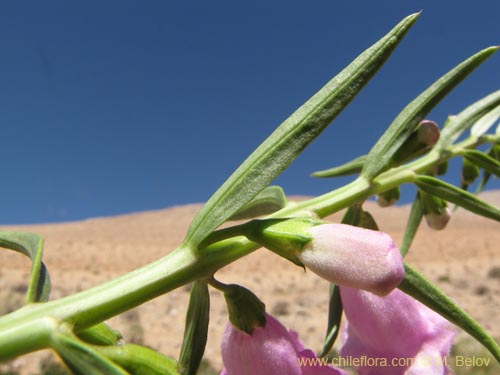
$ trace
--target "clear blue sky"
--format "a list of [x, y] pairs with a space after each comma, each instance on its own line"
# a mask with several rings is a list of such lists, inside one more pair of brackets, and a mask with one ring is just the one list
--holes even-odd
[[[366, 153], [400, 110], [429, 84], [459, 62], [484, 47], [500, 44], [500, 0], [354, 1], [187, 1], [123, 1], [13, 1], [0, 4], [0, 114], [2, 175], [0, 189], [0, 224], [66, 221], [152, 209], [206, 200], [234, 169], [290, 113], [367, 47], [381, 37], [406, 15], [424, 9], [421, 18], [384, 68], [348, 109], [330, 127], [277, 181], [290, 194], [319, 194], [339, 185], [335, 180], [314, 180], [308, 176], [312, 171], [326, 168]], [[471, 76], [429, 116], [441, 125], [448, 114], [460, 111], [465, 106], [500, 87], [500, 53]], [[458, 179], [458, 163], [451, 178]]]

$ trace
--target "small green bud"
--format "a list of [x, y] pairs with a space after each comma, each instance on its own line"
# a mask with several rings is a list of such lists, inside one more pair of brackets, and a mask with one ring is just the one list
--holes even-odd
[[465, 157], [463, 161], [462, 174], [462, 188], [466, 188], [475, 181], [480, 174], [480, 168], [476, 165], [471, 162], [466, 158]]
[[241, 331], [251, 334], [254, 328], [264, 326], [266, 322], [265, 309], [265, 304], [251, 291], [237, 284], [229, 284], [224, 289], [224, 295], [228, 310], [230, 322]]
[[397, 202], [400, 198], [400, 188], [399, 186], [392, 189], [386, 191], [378, 195], [378, 197], [377, 202], [380, 207], [387, 207], [391, 206]]

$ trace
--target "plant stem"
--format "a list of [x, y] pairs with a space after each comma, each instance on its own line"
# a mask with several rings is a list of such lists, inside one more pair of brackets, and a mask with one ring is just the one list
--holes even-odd
[[[0, 360], [6, 360], [33, 351], [49, 347], [52, 333], [62, 324], [69, 324], [76, 331], [82, 330], [197, 279], [212, 277], [217, 270], [256, 250], [260, 246], [238, 235], [238, 230], [234, 229], [235, 237], [216, 242], [197, 252], [185, 247], [176, 249], [163, 258], [113, 280], [79, 293], [50, 302], [29, 304], [10, 314], [0, 318]], [[459, 154], [463, 149], [485, 142], [485, 139], [469, 139], [440, 152], [432, 151], [413, 162], [387, 171], [374, 178], [371, 182], [361, 177], [346, 185], [326, 194], [284, 208], [269, 216], [274, 218], [295, 216], [312, 211], [322, 218], [365, 199], [370, 196], [390, 189], [405, 183], [411, 183], [417, 174], [424, 173], [433, 166]]]

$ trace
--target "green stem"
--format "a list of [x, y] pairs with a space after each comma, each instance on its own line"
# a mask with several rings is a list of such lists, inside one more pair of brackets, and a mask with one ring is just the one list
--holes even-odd
[[[224, 239], [232, 229], [216, 242], [196, 253], [187, 248], [179, 248], [173, 251], [164, 258], [96, 287], [51, 302], [30, 304], [10, 314], [0, 318], [0, 360], [6, 360], [23, 354], [50, 346], [51, 335], [55, 328], [61, 324], [70, 324], [75, 331], [82, 330], [188, 283], [201, 278], [210, 278], [217, 270], [257, 249], [258, 245], [241, 236]], [[329, 193], [286, 207], [270, 216], [274, 218], [296, 216], [305, 211], [314, 212], [321, 218], [366, 199], [370, 196], [413, 181], [417, 173], [423, 173], [435, 165], [459, 154], [463, 148], [472, 147], [485, 141], [470, 138], [439, 153], [434, 151], [409, 164], [386, 171], [370, 182], [361, 177], [350, 183]], [[238, 230], [234, 229], [234, 235], [238, 235]]]

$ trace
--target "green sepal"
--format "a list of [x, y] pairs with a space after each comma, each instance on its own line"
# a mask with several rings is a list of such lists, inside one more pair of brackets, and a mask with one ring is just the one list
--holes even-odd
[[205, 350], [208, 334], [210, 303], [210, 299], [208, 287], [206, 281], [198, 280], [193, 283], [191, 291], [185, 324], [184, 336], [180, 353], [178, 365], [177, 369], [181, 375], [195, 375], [201, 363]]
[[413, 202], [408, 220], [400, 249], [400, 251], [403, 257], [406, 255], [410, 248], [416, 234], [419, 226], [422, 220], [424, 213], [420, 197], [420, 193], [417, 193], [416, 197]]
[[94, 350], [123, 368], [131, 375], [179, 375], [177, 368], [177, 362], [172, 358], [166, 356], [148, 347], [132, 344], [124, 344], [126, 345], [104, 346], [93, 347]]
[[491, 110], [481, 117], [472, 125], [471, 130], [471, 135], [476, 138], [478, 138], [487, 132], [494, 124], [500, 117], [500, 104], [498, 106]]
[[313, 177], [322, 178], [330, 178], [335, 177], [346, 176], [360, 173], [366, 160], [366, 155], [363, 155], [344, 164], [343, 165], [324, 170], [314, 172], [312, 175]]
[[244, 332], [251, 335], [254, 328], [266, 326], [265, 305], [255, 294], [246, 288], [236, 284], [231, 284], [224, 287], [224, 295], [228, 309], [229, 319], [232, 325]]
[[245, 226], [245, 234], [248, 239], [259, 244], [264, 247], [289, 260], [300, 267], [304, 267], [298, 256], [299, 253], [308, 242], [313, 239], [309, 231], [310, 227], [325, 223], [316, 219], [304, 217], [280, 219], [271, 219], [253, 220]]
[[16, 251], [31, 258], [32, 262], [31, 276], [26, 298], [28, 303], [37, 302], [46, 302], [49, 298], [51, 287], [49, 274], [45, 265], [42, 261], [44, 240], [40, 235], [34, 233], [11, 231], [0, 231], [0, 247]]
[[119, 343], [122, 338], [121, 332], [114, 330], [105, 323], [100, 323], [96, 325], [75, 333], [77, 337], [86, 342], [91, 344], [98, 345], [115, 345]]
[[463, 157], [469, 162], [478, 167], [482, 168], [490, 173], [500, 177], [500, 162], [496, 159], [483, 152], [476, 150], [468, 149], [463, 152]]
[[323, 347], [321, 352], [320, 357], [323, 357], [329, 354], [334, 345], [340, 331], [340, 327], [343, 313], [343, 307], [341, 298], [340, 293], [340, 287], [331, 283], [330, 288], [330, 293], [329, 304], [328, 319], [327, 330]]
[[379, 230], [378, 226], [372, 215], [367, 211], [362, 208], [362, 204], [356, 204], [349, 207], [344, 215], [342, 220], [342, 224], [346, 224], [355, 226], [367, 229], [375, 230]]
[[455, 186], [433, 177], [420, 175], [416, 177], [416, 185], [423, 191], [457, 205], [479, 215], [498, 221], [500, 221], [500, 210], [477, 197], [477, 196]]
[[452, 323], [462, 329], [473, 337], [480, 343], [500, 362], [500, 347], [492, 337], [465, 311], [455, 302], [443, 292], [420, 274], [410, 266], [405, 263], [405, 278], [398, 288], [438, 313]]
[[95, 349], [79, 340], [75, 337], [60, 333], [55, 333], [52, 338], [51, 346], [61, 358], [67, 367], [76, 375], [132, 375], [121, 367], [110, 360], [103, 355], [98, 353]]
[[378, 195], [377, 202], [380, 207], [388, 207], [394, 205], [400, 198], [400, 187], [398, 186], [383, 192]]
[[461, 134], [474, 124], [479, 119], [500, 104], [500, 90], [498, 90], [469, 106], [457, 115], [450, 117], [450, 119], [444, 127], [441, 133], [441, 137], [436, 146], [436, 148], [441, 150], [445, 149], [454, 143], [459, 138]]
[[281, 209], [286, 206], [287, 202], [286, 196], [282, 188], [278, 186], [269, 186], [256, 195], [253, 199], [241, 208], [228, 219], [231, 220], [238, 220], [254, 218], [258, 216], [270, 214]]
[[[457, 66], [439, 79], [403, 109], [403, 110], [397, 117], [368, 154], [366, 162], [361, 173], [366, 179], [371, 180], [384, 170], [389, 168], [393, 157], [423, 119], [446, 95], [498, 49], [497, 47], [490, 47], [479, 52]], [[442, 140], [442, 133], [439, 144], [445, 144]]]
[[236, 170], [212, 196], [195, 217], [189, 229], [183, 245], [194, 250], [217, 228], [252, 199], [286, 169], [291, 163], [347, 106], [382, 66], [418, 18], [419, 13], [408, 16], [404, 19], [386, 35], [354, 60], [279, 126]]

